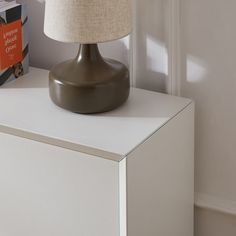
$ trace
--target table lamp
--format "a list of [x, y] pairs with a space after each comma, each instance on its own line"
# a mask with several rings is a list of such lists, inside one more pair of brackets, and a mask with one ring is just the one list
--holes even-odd
[[129, 72], [126, 66], [115, 60], [103, 58], [99, 52], [97, 44], [122, 38], [130, 33], [132, 24], [131, 15], [131, 0], [46, 0], [45, 16], [44, 31], [47, 36], [57, 41], [75, 43], [79, 43], [80, 47], [76, 58], [61, 63], [53, 67], [49, 74], [49, 85], [50, 97], [55, 104], [65, 109], [78, 113], [87, 114], [103, 112], [109, 111], [116, 108], [125, 102], [129, 95], [130, 85]]

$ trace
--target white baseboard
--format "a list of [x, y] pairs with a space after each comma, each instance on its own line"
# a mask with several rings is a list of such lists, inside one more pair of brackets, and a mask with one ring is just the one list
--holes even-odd
[[208, 210], [220, 212], [220, 213], [232, 215], [236, 217], [236, 201], [232, 201], [225, 199], [219, 198], [211, 195], [200, 193], [195, 193], [195, 206], [199, 208], [207, 209]]

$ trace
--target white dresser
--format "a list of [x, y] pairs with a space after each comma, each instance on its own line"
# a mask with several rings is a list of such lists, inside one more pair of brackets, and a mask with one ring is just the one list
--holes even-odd
[[194, 105], [190, 100], [133, 88], [130, 97], [126, 104], [114, 111], [90, 116], [74, 114], [56, 107], [51, 101], [48, 94], [47, 81], [48, 71], [31, 68], [31, 72], [23, 78], [8, 84], [0, 89], [0, 236], [193, 236], [194, 159]]

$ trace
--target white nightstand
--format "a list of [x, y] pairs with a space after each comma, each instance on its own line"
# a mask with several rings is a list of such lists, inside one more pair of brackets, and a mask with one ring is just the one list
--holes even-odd
[[7, 236], [187, 236], [193, 236], [194, 156], [194, 105], [190, 100], [138, 89], [132, 89], [130, 98], [126, 104], [118, 109], [108, 113], [90, 116], [74, 114], [56, 107], [49, 98], [47, 84], [48, 71], [31, 68], [31, 72], [23, 78], [6, 85], [0, 89], [0, 236]]

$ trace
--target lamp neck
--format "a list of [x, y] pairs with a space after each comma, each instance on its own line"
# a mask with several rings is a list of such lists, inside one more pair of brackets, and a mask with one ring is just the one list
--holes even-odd
[[96, 61], [103, 61], [103, 59], [99, 51], [98, 46], [97, 44], [80, 44], [78, 55], [77, 54], [76, 61], [78, 62], [82, 62], [91, 61], [89, 62]]

